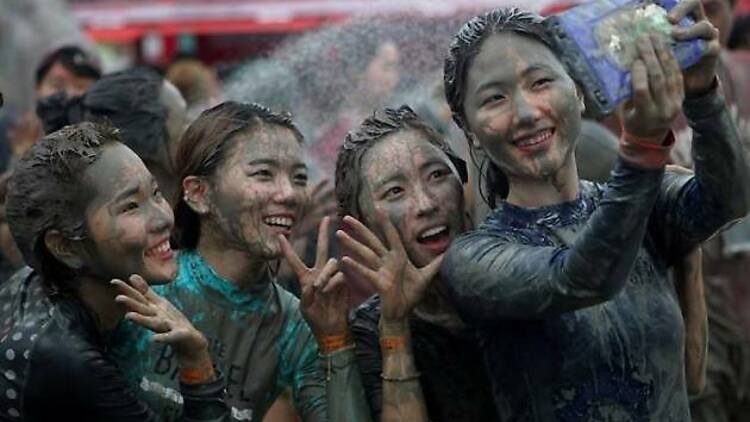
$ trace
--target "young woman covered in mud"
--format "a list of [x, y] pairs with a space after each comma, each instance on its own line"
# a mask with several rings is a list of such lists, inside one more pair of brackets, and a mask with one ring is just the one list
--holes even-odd
[[336, 195], [345, 230], [336, 232], [346, 254], [342, 261], [349, 272], [371, 283], [378, 293], [357, 310], [352, 324], [358, 362], [374, 420], [385, 421], [490, 421], [498, 420], [492, 402], [490, 385], [473, 331], [467, 328], [454, 309], [446, 300], [444, 291], [436, 281], [443, 253], [453, 239], [470, 226], [464, 204], [462, 180], [466, 169], [444, 140], [406, 105], [398, 109], [386, 109], [376, 112], [348, 135], [338, 155], [336, 175]]
[[183, 421], [218, 421], [228, 417], [223, 380], [213, 369], [206, 338], [179, 312], [164, 299], [154, 293], [144, 279], [155, 284], [170, 282], [178, 269], [169, 244], [169, 235], [174, 222], [172, 211], [161, 194], [153, 178], [137, 155], [121, 143], [119, 135], [111, 128], [85, 123], [67, 127], [40, 140], [20, 161], [10, 182], [6, 207], [11, 231], [30, 269], [19, 271], [0, 291], [0, 321], [0, 346], [3, 362], [0, 378], [0, 419], [31, 421], [155, 421], [159, 419], [136, 395], [109, 354], [110, 335], [124, 317], [154, 332], [153, 341], [172, 347], [176, 356], [180, 391], [185, 401]]
[[[353, 344], [348, 330], [346, 289], [336, 259], [327, 260], [327, 236], [319, 239], [317, 260], [313, 268], [308, 268], [292, 251], [286, 239], [293, 231], [306, 201], [307, 171], [303, 154], [303, 138], [287, 115], [276, 113], [259, 105], [226, 102], [203, 112], [187, 129], [178, 148], [176, 164], [183, 191], [176, 205], [176, 237], [181, 248], [177, 258], [179, 270], [176, 280], [158, 291], [172, 301], [210, 339], [212, 355], [228, 380], [228, 399], [234, 419], [241, 421], [260, 421], [276, 398], [287, 389], [291, 389], [295, 407], [305, 421], [352, 421], [369, 420], [359, 375], [354, 363]], [[132, 329], [121, 334], [125, 341], [118, 349], [128, 373], [141, 388], [141, 393], [165, 419], [171, 420], [181, 401], [176, 393], [175, 356], [169, 347], [147, 343], [149, 332]], [[275, 272], [283, 253], [299, 276], [302, 290], [301, 302], [275, 282]], [[128, 362], [128, 355], [146, 348], [149, 359]], [[324, 218], [320, 232], [327, 233], [328, 220]]]
[[[632, 66], [633, 98], [626, 103], [618, 163], [606, 185], [579, 181], [572, 152], [584, 106], [583, 96], [552, 50], [538, 16], [515, 9], [498, 9], [466, 22], [452, 43], [445, 67], [446, 95], [457, 123], [462, 127], [474, 147], [480, 147], [491, 157], [493, 173], [508, 182], [503, 186], [491, 184], [492, 192], [505, 198], [478, 229], [456, 239], [446, 253], [441, 278], [462, 316], [480, 329], [484, 355], [492, 379], [496, 406], [503, 420], [642, 420], [681, 421], [690, 420], [684, 368], [684, 329], [677, 298], [667, 269], [726, 223], [747, 214], [750, 198], [747, 165], [739, 145], [738, 134], [721, 96], [715, 74], [719, 46], [715, 29], [706, 21], [697, 0], [685, 0], [669, 13], [672, 23], [691, 13], [698, 23], [672, 31], [676, 40], [704, 38], [707, 50], [702, 62], [683, 72], [663, 41], [646, 37], [638, 40], [639, 57]], [[678, 112], [684, 112], [694, 132], [695, 176], [664, 172], [673, 138], [669, 128]]]

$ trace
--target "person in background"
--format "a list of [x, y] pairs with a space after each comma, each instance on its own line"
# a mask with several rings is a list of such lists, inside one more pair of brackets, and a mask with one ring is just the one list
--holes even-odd
[[197, 59], [187, 57], [179, 58], [169, 65], [166, 72], [165, 78], [170, 82], [179, 90], [186, 102], [189, 115], [195, 117], [202, 111], [207, 108], [211, 107], [217, 103], [220, 97], [220, 84], [214, 70]]

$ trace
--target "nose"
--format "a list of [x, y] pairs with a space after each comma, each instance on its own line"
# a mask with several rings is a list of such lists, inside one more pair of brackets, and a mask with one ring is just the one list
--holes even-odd
[[277, 184], [276, 191], [273, 196], [274, 201], [281, 204], [292, 206], [296, 205], [298, 201], [298, 192], [290, 178], [286, 177], [280, 177]]
[[538, 117], [538, 109], [525, 93], [518, 93], [514, 99], [514, 126], [518, 127], [527, 126], [532, 126]]
[[155, 233], [170, 232], [174, 224], [174, 215], [172, 209], [166, 201], [162, 201], [153, 204], [153, 205], [148, 224], [148, 228], [150, 232]]
[[420, 216], [427, 216], [433, 214], [438, 208], [438, 202], [435, 196], [427, 189], [422, 187], [415, 190], [415, 196], [417, 215]]

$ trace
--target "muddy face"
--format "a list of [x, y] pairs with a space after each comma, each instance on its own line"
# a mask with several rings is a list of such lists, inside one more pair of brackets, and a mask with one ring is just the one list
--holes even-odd
[[382, 210], [398, 230], [410, 259], [418, 266], [423, 266], [445, 251], [454, 237], [464, 231], [464, 207], [462, 186], [445, 153], [432, 144], [417, 130], [407, 129], [387, 136], [365, 153], [362, 165], [362, 190], [357, 200], [365, 224], [384, 238], [375, 211], [376, 207]]
[[83, 181], [84, 196], [90, 199], [85, 211], [87, 236], [83, 243], [85, 267], [100, 279], [125, 278], [132, 274], [139, 274], [152, 283], [169, 282], [175, 275], [178, 268], [168, 241], [174, 221], [172, 212], [153, 178], [141, 160], [133, 151], [121, 144], [112, 144], [104, 147], [99, 159], [85, 171]]
[[228, 152], [228, 158], [218, 169], [211, 182], [209, 213], [202, 219], [226, 247], [247, 252], [250, 256], [270, 260], [281, 256], [277, 238], [278, 234], [289, 236], [300, 218], [302, 209], [307, 198], [307, 168], [304, 162], [302, 146], [291, 130], [279, 126], [263, 124], [249, 133], [240, 134]]
[[511, 179], [544, 179], [554, 177], [561, 168], [569, 162], [579, 130], [583, 103], [575, 85], [553, 53], [543, 44], [530, 38], [510, 33], [491, 35], [483, 44], [468, 71], [466, 83], [466, 97], [463, 105], [469, 130], [496, 165]]

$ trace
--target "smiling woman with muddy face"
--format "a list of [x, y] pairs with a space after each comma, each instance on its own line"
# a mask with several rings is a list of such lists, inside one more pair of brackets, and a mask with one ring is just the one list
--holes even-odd
[[107, 351], [111, 333], [124, 317], [155, 332], [154, 341], [171, 346], [177, 356], [182, 393], [186, 400], [185, 418], [192, 420], [220, 420], [229, 414], [224, 402], [223, 380], [214, 375], [205, 337], [165, 300], [155, 294], [144, 280], [157, 284], [169, 282], [177, 270], [169, 241], [173, 220], [172, 210], [162, 196], [153, 178], [137, 155], [122, 144], [116, 131], [108, 127], [86, 123], [67, 127], [40, 140], [20, 161], [10, 182], [7, 199], [7, 219], [16, 242], [31, 270], [22, 270], [3, 286], [0, 296], [3, 321], [0, 344], [7, 360], [0, 386], [6, 392], [0, 405], [5, 417], [29, 421], [58, 420], [157, 420], [156, 415], [137, 399]]
[[[348, 331], [346, 290], [336, 260], [326, 260], [327, 238], [319, 241], [316, 265], [309, 269], [300, 261], [286, 240], [295, 230], [307, 200], [307, 170], [303, 153], [303, 138], [288, 115], [274, 112], [260, 105], [226, 102], [203, 112], [189, 127], [180, 142], [176, 162], [183, 192], [176, 202], [176, 238], [182, 249], [177, 258], [179, 269], [175, 282], [158, 290], [185, 313], [201, 331], [208, 333], [212, 353], [220, 369], [227, 374], [229, 404], [238, 420], [261, 420], [275, 399], [288, 388], [292, 390], [296, 408], [305, 421], [341, 421], [366, 419], [361, 383], [353, 362], [353, 352]], [[155, 344], [147, 353], [151, 358], [134, 366], [123, 359], [129, 375], [140, 383], [142, 394], [165, 419], [170, 419], [180, 410], [179, 397], [171, 393], [176, 385], [174, 370], [176, 363], [170, 349]], [[288, 259], [302, 286], [302, 302], [275, 282], [275, 270], [282, 256]], [[148, 346], [146, 331], [133, 329], [122, 333], [123, 343], [117, 352], [124, 357]]]
[[437, 271], [443, 254], [452, 240], [463, 232], [469, 222], [464, 205], [463, 189], [456, 165], [462, 166], [445, 141], [407, 106], [396, 109], [379, 110], [348, 135], [338, 155], [336, 177], [336, 194], [345, 229], [336, 232], [346, 252], [342, 262], [349, 271], [369, 282], [378, 293], [356, 310], [352, 328], [357, 346], [357, 359], [374, 419], [382, 421], [491, 421], [497, 419], [491, 403], [490, 384], [480, 360], [476, 359], [479, 350], [471, 330], [467, 329], [439, 287]]
[[[718, 91], [715, 70], [719, 47], [716, 30], [705, 20], [698, 0], [681, 1], [668, 15], [672, 24], [691, 13], [697, 24], [673, 29], [672, 37], [677, 40], [704, 38], [707, 48], [702, 62], [682, 72], [667, 44], [648, 35], [637, 39], [639, 56], [631, 68], [634, 97], [623, 106], [624, 125], [617, 164], [607, 184], [595, 184], [578, 180], [573, 149], [584, 107], [582, 92], [564, 69], [550, 43], [539, 16], [516, 9], [498, 9], [476, 17], [465, 24], [454, 39], [445, 64], [446, 95], [455, 119], [474, 148], [482, 148], [491, 159], [491, 181], [506, 180], [506, 184], [488, 183], [490, 194], [505, 198], [477, 230], [458, 237], [449, 248], [441, 269], [442, 279], [461, 315], [479, 329], [500, 418], [515, 421], [645, 420], [682, 421], [690, 419], [684, 367], [684, 325], [668, 269], [727, 222], [745, 215], [750, 205], [750, 189], [736, 180], [747, 180], [749, 170], [742, 154], [737, 130]], [[694, 133], [695, 176], [664, 171], [674, 139], [669, 127], [682, 110]]]

